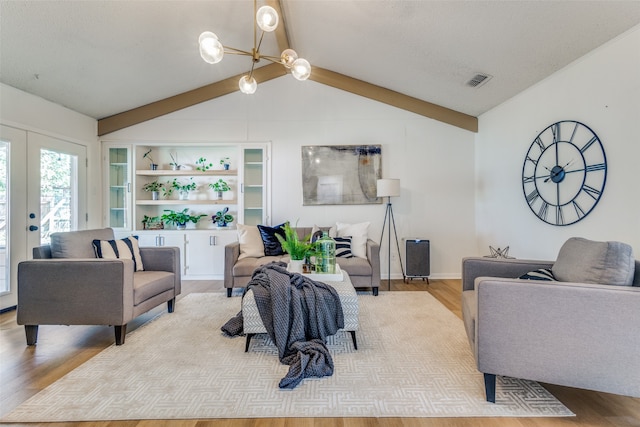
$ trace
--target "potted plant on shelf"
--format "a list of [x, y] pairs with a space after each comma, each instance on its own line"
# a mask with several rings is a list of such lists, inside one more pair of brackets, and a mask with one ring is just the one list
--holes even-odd
[[233, 222], [234, 217], [230, 214], [228, 214], [229, 208], [225, 207], [223, 210], [216, 212], [216, 214], [212, 216], [212, 220], [217, 226], [218, 227], [226, 227], [229, 223]]
[[230, 159], [229, 157], [225, 157], [220, 160], [220, 164], [223, 166], [224, 170], [229, 170], [230, 166]]
[[156, 164], [150, 154], [152, 151], [152, 149], [150, 149], [143, 155], [143, 159], [148, 159], [150, 163], [150, 169], [152, 170], [156, 170], [158, 165]]
[[174, 177], [173, 181], [168, 181], [167, 183], [169, 186], [169, 190], [165, 191], [165, 196], [171, 195], [173, 191], [178, 191], [180, 200], [188, 200], [189, 196], [189, 192], [194, 190], [198, 187], [194, 181], [193, 183], [193, 178], [190, 178], [190, 182], [186, 184], [182, 183], [175, 178]]
[[158, 216], [150, 216], [144, 215], [142, 221], [144, 231], [145, 230], [153, 230], [162, 229], [164, 228], [164, 224], [160, 217]]
[[219, 179], [218, 181], [209, 184], [209, 187], [214, 190], [217, 194], [218, 199], [222, 199], [223, 195], [223, 192], [229, 191], [232, 189], [231, 188], [227, 182], [222, 179]]
[[180, 212], [178, 212], [171, 210], [163, 210], [167, 213], [162, 214], [161, 219], [165, 222], [169, 224], [174, 224], [177, 229], [185, 229], [188, 222], [192, 222], [195, 224], [203, 217], [207, 214], [192, 215], [187, 213], [188, 209], [187, 207]]
[[299, 238], [296, 230], [292, 228], [288, 222], [284, 224], [283, 228], [285, 235], [284, 239], [280, 234], [275, 234], [277, 238], [280, 242], [284, 251], [290, 255], [290, 261], [289, 270], [293, 272], [302, 273], [303, 271], [303, 265], [307, 256], [312, 250], [314, 246], [312, 243], [309, 243], [311, 235], [310, 234], [306, 236], [301, 240]]
[[169, 153], [170, 156], [172, 160], [173, 161], [168, 164], [171, 166], [172, 170], [181, 170], [179, 169], [183, 166], [179, 164], [177, 160], [177, 152], [174, 158], [174, 156], [173, 153]]
[[159, 192], [163, 189], [164, 185], [164, 184], [159, 182], [156, 180], [157, 181], [150, 182], [143, 185], [142, 189], [147, 192], [151, 192], [152, 194], [152, 200], [158, 200], [159, 198]]
[[200, 157], [196, 162], [196, 170], [204, 172], [210, 169], [213, 165], [212, 163], [208, 163], [206, 158], [202, 157]]

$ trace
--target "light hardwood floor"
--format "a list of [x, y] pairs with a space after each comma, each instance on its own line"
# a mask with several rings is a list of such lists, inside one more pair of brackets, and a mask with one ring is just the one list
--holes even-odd
[[[567, 418], [303, 418], [239, 419], [159, 421], [124, 421], [28, 424], [29, 426], [84, 427], [240, 427], [422, 427], [540, 427], [573, 426], [640, 427], [640, 399], [544, 384], [544, 386], [578, 416]], [[0, 314], [0, 415], [5, 414], [33, 395], [89, 359], [113, 343], [113, 328], [90, 326], [41, 326], [38, 346], [26, 347], [23, 327], [17, 325], [14, 311]], [[428, 291], [460, 318], [460, 280], [431, 280], [429, 284], [421, 280], [414, 280], [404, 284], [402, 280], [392, 280], [391, 291]], [[183, 295], [195, 292], [221, 292], [221, 281], [184, 281], [183, 286]], [[140, 317], [130, 325], [129, 330], [134, 329], [150, 319], [153, 314], [165, 309], [164, 305], [148, 314]]]

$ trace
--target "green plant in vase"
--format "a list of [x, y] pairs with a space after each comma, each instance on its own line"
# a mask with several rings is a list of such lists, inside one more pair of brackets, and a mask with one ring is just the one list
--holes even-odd
[[152, 194], [152, 200], [158, 200], [159, 198], [159, 192], [164, 189], [164, 184], [159, 182], [156, 180], [157, 181], [150, 182], [143, 185], [142, 189], [147, 192], [151, 192]]
[[228, 214], [229, 208], [225, 207], [223, 210], [216, 212], [216, 214], [212, 216], [212, 221], [219, 227], [226, 227], [229, 223], [233, 222], [234, 217], [230, 214]]
[[164, 224], [160, 217], [158, 216], [150, 216], [144, 215], [142, 221], [144, 231], [145, 230], [151, 230], [162, 229], [164, 228]]
[[285, 235], [284, 239], [280, 234], [275, 234], [277, 238], [280, 242], [284, 251], [289, 254], [291, 261], [290, 266], [290, 270], [294, 272], [302, 273], [302, 265], [304, 264], [306, 257], [310, 254], [314, 247], [314, 245], [310, 242], [311, 234], [307, 235], [303, 239], [299, 239], [298, 235], [295, 229], [292, 228], [288, 222], [282, 226]]
[[220, 164], [222, 165], [224, 170], [229, 170], [230, 166], [230, 159], [229, 157], [225, 157], [220, 160]]
[[143, 159], [147, 159], [150, 163], [150, 169], [152, 170], [156, 170], [157, 168], [157, 164], [156, 164], [151, 156], [152, 149], [150, 149], [143, 155]]
[[200, 157], [196, 162], [196, 170], [204, 172], [205, 171], [209, 170], [213, 165], [213, 164], [209, 162], [208, 163], [206, 158], [202, 157]]
[[177, 162], [177, 152], [174, 158], [174, 156], [173, 153], [169, 153], [170, 156], [172, 160], [173, 161], [168, 164], [171, 166], [172, 170], [181, 170], [179, 169], [183, 166]]
[[188, 213], [188, 208], [184, 208], [181, 212], [177, 212], [172, 210], [163, 210], [167, 213], [162, 214], [161, 219], [166, 223], [175, 225], [179, 229], [185, 229], [188, 222], [192, 222], [195, 224], [203, 217], [207, 214], [192, 215]]
[[209, 187], [214, 190], [217, 194], [218, 199], [222, 199], [223, 195], [222, 193], [228, 191], [232, 190], [231, 189], [230, 185], [224, 180], [223, 179], [219, 179], [218, 181], [209, 184]]
[[169, 181], [167, 182], [169, 189], [165, 192], [165, 196], [170, 196], [174, 191], [178, 191], [180, 200], [188, 200], [189, 192], [196, 190], [197, 186], [195, 182], [193, 182], [193, 178], [190, 178], [190, 182], [186, 184], [183, 183], [174, 178], [173, 181]]

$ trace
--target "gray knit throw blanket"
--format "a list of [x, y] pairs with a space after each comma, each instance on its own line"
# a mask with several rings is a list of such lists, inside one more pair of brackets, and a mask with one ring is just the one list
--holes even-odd
[[[338, 295], [334, 288], [324, 283], [315, 281], [297, 273], [288, 272], [283, 263], [271, 263], [255, 270], [252, 277], [245, 290], [252, 289], [258, 310], [267, 332], [277, 347], [280, 361], [290, 366], [288, 373], [279, 383], [280, 388], [294, 389], [304, 378], [331, 376], [334, 370], [333, 361], [326, 346], [326, 338], [344, 327], [344, 316]], [[229, 320], [221, 329], [228, 335], [238, 335], [242, 333], [241, 312], [236, 317]]]

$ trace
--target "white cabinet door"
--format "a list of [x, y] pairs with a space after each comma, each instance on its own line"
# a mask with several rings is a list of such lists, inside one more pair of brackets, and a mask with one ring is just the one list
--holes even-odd
[[234, 228], [233, 230], [208, 230], [188, 232], [187, 236], [186, 255], [186, 275], [192, 279], [215, 279], [219, 280], [224, 278], [224, 250], [225, 245], [237, 240], [237, 232]]
[[186, 269], [185, 245], [186, 241], [185, 233], [181, 231], [172, 231], [155, 230], [151, 231], [139, 231], [135, 233], [138, 237], [140, 247], [150, 247], [171, 246], [180, 247], [180, 256], [182, 275], [185, 275]]

